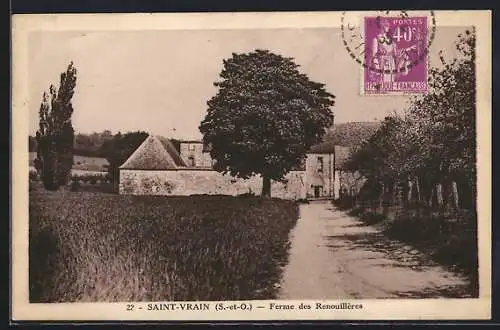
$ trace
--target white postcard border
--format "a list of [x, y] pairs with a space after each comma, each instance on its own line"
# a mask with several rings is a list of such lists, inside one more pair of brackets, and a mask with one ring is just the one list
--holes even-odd
[[[28, 110], [29, 105], [27, 59], [28, 36], [31, 31], [100, 31], [172, 29], [241, 29], [340, 27], [341, 12], [231, 13], [194, 13], [178, 14], [166, 13], [144, 14], [90, 14], [14, 15], [12, 19], [12, 63], [13, 67], [12, 82], [12, 228], [12, 319], [17, 320], [185, 320], [351, 320], [486, 319], [491, 317], [491, 62], [491, 11], [436, 11], [436, 26], [461, 26], [465, 23], [476, 26], [477, 40], [477, 136], [478, 188], [478, 223], [480, 294], [478, 299], [427, 299], [329, 300], [328, 304], [344, 302], [364, 305], [360, 310], [306, 310], [297, 308], [302, 303], [326, 302], [321, 300], [279, 301], [244, 301], [252, 304], [252, 311], [215, 311], [216, 302], [209, 302], [211, 311], [147, 311], [147, 303], [133, 303], [135, 307], [144, 306], [143, 310], [126, 311], [126, 305], [133, 302], [113, 303], [87, 303], [29, 304], [28, 291], [28, 155], [26, 139], [28, 135]], [[295, 305], [295, 310], [271, 310], [267, 308], [255, 308], [259, 305], [269, 306], [270, 302]], [[241, 302], [222, 302], [228, 305]]]

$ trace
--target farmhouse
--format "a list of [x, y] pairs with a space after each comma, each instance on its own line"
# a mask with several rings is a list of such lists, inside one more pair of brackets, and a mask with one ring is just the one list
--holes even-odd
[[[119, 186], [119, 194], [154, 195], [197, 195], [201, 194], [218, 195], [260, 194], [262, 187], [262, 179], [259, 175], [246, 179], [235, 178], [227, 174], [221, 174], [213, 169], [213, 161], [210, 155], [210, 148], [198, 140], [181, 141], [179, 146], [175, 147], [170, 140], [162, 136], [150, 135], [145, 140], [120, 167]], [[341, 194], [357, 194], [364, 180], [356, 174], [345, 170], [344, 166], [351, 153], [352, 147], [336, 145], [336, 139], [330, 139], [312, 147], [307, 154], [303, 166], [288, 173], [283, 182], [271, 182], [271, 196], [286, 199], [325, 198], [339, 198]]]
[[[160, 136], [150, 135], [145, 140], [120, 167], [119, 194], [180, 195], [192, 195], [203, 194], [216, 195], [220, 194], [227, 195], [236, 195], [249, 193], [259, 194], [261, 190], [262, 180], [259, 175], [248, 179], [242, 179], [219, 173], [212, 168], [212, 162], [209, 152], [203, 148], [201, 141], [181, 141], [179, 152], [174, 146], [170, 140]], [[306, 198], [305, 171], [291, 171], [286, 177], [286, 182], [272, 182], [271, 189], [271, 194], [275, 197], [287, 199], [299, 199]]]

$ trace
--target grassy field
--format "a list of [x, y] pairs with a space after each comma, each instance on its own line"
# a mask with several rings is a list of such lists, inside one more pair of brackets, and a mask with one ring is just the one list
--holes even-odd
[[272, 299], [276, 293], [275, 283], [279, 282], [282, 265], [286, 264], [289, 246], [288, 235], [298, 218], [298, 207], [294, 202], [274, 199], [266, 200], [255, 197], [203, 196], [179, 197], [145, 196], [127, 196], [94, 192], [46, 191], [41, 188], [30, 190], [30, 302], [112, 301], [207, 300]]

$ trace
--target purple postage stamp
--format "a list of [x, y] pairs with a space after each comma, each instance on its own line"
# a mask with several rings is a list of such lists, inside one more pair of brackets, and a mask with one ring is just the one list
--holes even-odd
[[363, 89], [365, 94], [419, 94], [427, 92], [427, 38], [428, 34], [427, 17], [377, 17], [364, 17], [364, 58], [365, 62], [364, 71]]

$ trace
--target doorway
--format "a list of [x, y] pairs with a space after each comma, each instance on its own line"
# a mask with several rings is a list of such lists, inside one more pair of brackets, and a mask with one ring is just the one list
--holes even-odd
[[322, 192], [323, 188], [322, 186], [314, 186], [314, 197], [317, 198], [322, 196]]

